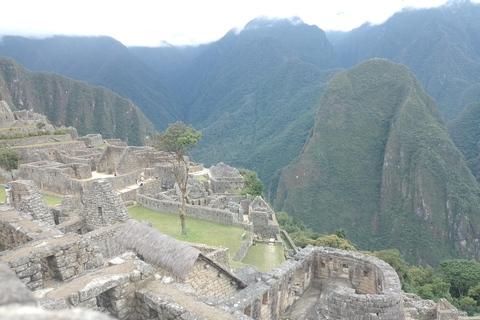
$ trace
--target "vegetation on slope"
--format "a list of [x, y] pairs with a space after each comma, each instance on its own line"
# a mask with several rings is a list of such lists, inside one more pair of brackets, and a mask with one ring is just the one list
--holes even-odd
[[448, 124], [447, 128], [455, 144], [463, 154], [471, 171], [480, 183], [480, 147], [479, 149], [480, 141], [480, 102], [468, 104], [456, 118], [450, 122]]
[[[471, 316], [480, 311], [480, 263], [473, 260], [457, 259], [443, 260], [436, 270], [430, 266], [411, 266], [397, 249], [387, 249], [378, 251], [362, 251], [362, 253], [374, 256], [388, 263], [394, 269], [398, 275], [404, 291], [417, 294], [424, 299], [430, 299], [436, 302], [441, 298], [445, 298], [458, 308], [465, 311]], [[344, 229], [338, 229], [333, 235], [319, 235], [308, 228], [298, 219], [290, 216], [284, 212], [278, 212], [277, 217], [280, 227], [288, 232], [297, 246], [316, 245], [336, 248], [345, 250], [356, 251], [354, 245], [350, 242]]]
[[235, 111], [224, 110], [224, 114], [208, 127], [202, 130], [203, 137], [197, 149], [192, 152], [194, 159], [203, 163], [208, 166], [216, 164], [217, 159], [235, 167], [241, 167], [258, 172], [260, 179], [266, 184], [265, 195], [272, 200], [276, 190], [277, 179], [276, 172], [289, 163], [300, 151], [313, 124], [314, 116], [326, 83], [334, 72], [323, 72], [314, 66], [295, 59], [289, 59], [284, 62], [272, 73], [264, 76], [261, 82], [256, 83], [256, 88], [248, 88], [240, 86], [231, 92], [221, 101], [221, 105], [228, 106]]
[[315, 119], [315, 125], [300, 156], [283, 171], [274, 205], [277, 211], [285, 211], [303, 221], [316, 232], [330, 233], [339, 228], [344, 228], [359, 248], [381, 249], [396, 248], [411, 262], [437, 265], [441, 258], [462, 256], [473, 257], [472, 252], [479, 252], [474, 240], [480, 224], [480, 189], [444, 128], [444, 124], [433, 100], [424, 93], [420, 84], [406, 67], [376, 58], [336, 75], [328, 86]]
[[338, 53], [343, 67], [351, 67], [363, 61], [376, 57], [386, 58], [392, 61], [407, 65], [422, 83], [425, 91], [438, 102], [440, 110], [446, 119], [453, 119], [464, 107], [467, 103], [480, 100], [468, 100], [469, 93], [480, 85], [480, 45], [478, 40], [480, 36], [480, 5], [465, 1], [450, 3], [442, 7], [419, 10], [408, 10], [397, 13], [383, 24], [379, 25], [364, 25], [347, 33], [332, 33], [328, 35]]
[[58, 36], [41, 39], [30, 39], [12, 36], [3, 36], [0, 45], [0, 55], [11, 57], [30, 70], [35, 71], [54, 72], [76, 80], [84, 81], [94, 86], [103, 86], [123, 97], [133, 101], [156, 127], [158, 131], [166, 129], [168, 123], [174, 122], [182, 117], [183, 111], [179, 103], [180, 99], [177, 93], [156, 75], [154, 71], [133, 55], [128, 48], [113, 38], [103, 36], [97, 37], [76, 37]]
[[143, 145], [149, 143], [149, 138], [154, 137], [155, 131], [154, 127], [136, 106], [129, 100], [124, 99], [103, 87], [93, 87], [83, 82], [72, 80], [56, 74], [30, 72], [13, 60], [8, 58], [0, 58], [0, 99], [6, 101], [11, 108], [30, 109], [38, 113], [46, 115], [50, 122], [56, 126], [73, 126], [77, 128], [79, 135], [83, 135], [91, 133], [100, 133], [105, 138], [116, 138], [121, 139], [131, 145]]

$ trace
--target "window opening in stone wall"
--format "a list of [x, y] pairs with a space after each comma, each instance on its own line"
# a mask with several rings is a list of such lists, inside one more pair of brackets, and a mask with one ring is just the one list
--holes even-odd
[[370, 276], [369, 275], [369, 272], [366, 270], [363, 271], [363, 276], [366, 277]]
[[325, 262], [322, 261], [321, 264], [321, 268], [326, 268], [326, 266]]
[[244, 309], [244, 314], [247, 316], [251, 316], [251, 306], [248, 306], [248, 307]]
[[268, 303], [269, 296], [268, 292], [267, 292], [263, 294], [262, 303], [263, 305], [267, 305]]
[[98, 214], [101, 216], [103, 212], [102, 207], [98, 207]]
[[102, 293], [97, 296], [97, 307], [98, 307], [100, 312], [103, 312], [108, 311], [109, 308], [111, 308], [111, 300], [108, 292], [114, 289], [111, 289], [107, 291]]
[[47, 287], [52, 287], [51, 283], [54, 281], [60, 281], [60, 280], [54, 270], [55, 269], [56, 269], [54, 265], [54, 256], [50, 256], [42, 259], [40, 259], [40, 263], [41, 269], [40, 271], [43, 276], [43, 280], [44, 288]]

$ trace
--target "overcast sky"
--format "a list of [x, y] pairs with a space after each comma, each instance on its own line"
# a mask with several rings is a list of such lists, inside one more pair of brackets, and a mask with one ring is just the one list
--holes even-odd
[[324, 30], [350, 30], [368, 21], [375, 24], [383, 22], [396, 12], [406, 8], [418, 8], [435, 7], [446, 3], [446, 0], [299, 0], [292, 1], [276, 0], [145, 0], [85, 0], [79, 1], [57, 0], [12, 0], [1, 3], [0, 35], [21, 35], [33, 37], [42, 37], [50, 35], [105, 35], [113, 37], [128, 46], [158, 46], [164, 41], [174, 45], [193, 45], [218, 40], [233, 28], [241, 28], [249, 21], [260, 16], [275, 18], [298, 16], [307, 24], [315, 25]]

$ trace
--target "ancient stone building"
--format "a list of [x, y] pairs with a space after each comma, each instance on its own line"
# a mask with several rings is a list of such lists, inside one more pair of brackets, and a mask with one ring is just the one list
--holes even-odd
[[223, 193], [227, 192], [232, 193], [236, 190], [244, 189], [245, 185], [245, 182], [243, 178], [239, 173], [237, 169], [229, 166], [223, 163], [216, 164], [218, 165], [210, 167], [209, 173], [212, 189], [214, 193]]
[[253, 231], [259, 235], [264, 238], [271, 238], [276, 239], [276, 238], [280, 231], [279, 230], [278, 222], [276, 221], [275, 214], [262, 197], [257, 196], [250, 204], [248, 214], [249, 221], [251, 221], [253, 226]]
[[[0, 206], [0, 247], [6, 250], [0, 252], [0, 319], [87, 319], [101, 320], [113, 317], [119, 319], [164, 319], [175, 320], [198, 319], [269, 319], [350, 319], [369, 320], [398, 319], [449, 320], [458, 319], [458, 311], [446, 301], [428, 302], [402, 292], [398, 276], [388, 264], [376, 258], [358, 253], [319, 247], [304, 248], [277, 268], [263, 273], [248, 265], [233, 272], [230, 268], [230, 255], [227, 249], [184, 243], [158, 232], [147, 223], [133, 222], [123, 202], [135, 202], [157, 211], [178, 214], [179, 197], [171, 171], [171, 155], [146, 147], [129, 147], [119, 140], [104, 140], [98, 135], [90, 135], [79, 140], [74, 129], [67, 134], [35, 136], [9, 140], [10, 145], [20, 150], [23, 164], [15, 175], [22, 178], [8, 183], [9, 202]], [[246, 186], [237, 170], [221, 163], [208, 169], [188, 161], [190, 180], [186, 216], [242, 227], [247, 235], [233, 259], [240, 262], [255, 238], [281, 241], [275, 214], [263, 199], [237, 195], [233, 192]], [[23, 135], [46, 119], [30, 112], [12, 112], [4, 102], [0, 102], [0, 126], [21, 125]], [[39, 188], [65, 195], [60, 206], [49, 207], [39, 193]], [[108, 145], [105, 149], [90, 148], [104, 142]]]
[[88, 231], [91, 231], [100, 228], [109, 226], [117, 222], [124, 222], [131, 218], [126, 208], [118, 194], [114, 190], [109, 182], [105, 180], [97, 180], [92, 183], [91, 187], [87, 189], [83, 197], [83, 209], [80, 215], [84, 219]]
[[43, 222], [51, 226], [55, 225], [54, 217], [49, 207], [48, 207], [33, 181], [27, 180], [16, 180], [8, 183], [12, 206], [17, 210], [25, 214], [29, 215], [35, 220]]
[[[0, 242], [7, 250], [0, 253], [0, 280], [5, 266], [12, 271], [5, 281], [11, 281], [12, 273], [21, 280], [17, 300], [41, 305], [44, 310], [63, 310], [80, 307], [97, 311], [122, 319], [283, 319], [308, 319], [313, 315], [318, 319], [406, 319], [406, 311], [411, 319], [458, 319], [458, 312], [447, 303], [441, 302], [426, 309], [419, 309], [414, 302], [407, 301], [395, 272], [388, 264], [376, 258], [358, 253], [319, 247], [308, 247], [277, 268], [264, 274], [247, 267], [232, 274], [228, 265], [228, 252], [192, 246], [173, 239], [152, 228], [147, 224], [134, 221], [122, 214], [107, 223], [96, 223], [103, 212], [98, 212], [98, 206], [106, 206], [110, 203], [107, 199], [114, 188], [106, 186], [108, 181], [100, 181], [95, 191], [87, 192], [85, 200], [95, 204], [82, 209], [92, 211], [83, 217], [65, 216], [65, 221], [53, 226], [41, 222], [37, 217], [19, 212], [13, 207], [5, 205], [0, 207]], [[11, 319], [20, 312], [10, 299], [0, 310], [2, 318]], [[23, 285], [35, 292], [35, 300], [25, 293]], [[78, 211], [79, 204], [72, 199], [65, 201]], [[46, 315], [37, 308], [31, 311], [40, 318]], [[96, 229], [92, 230], [80, 226], [94, 225]], [[254, 207], [263, 207], [260, 202], [252, 202]]]

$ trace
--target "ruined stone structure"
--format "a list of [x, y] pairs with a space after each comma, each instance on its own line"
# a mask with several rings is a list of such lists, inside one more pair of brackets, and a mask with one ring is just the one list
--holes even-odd
[[279, 227], [275, 217], [275, 213], [261, 197], [257, 197], [252, 202], [249, 207], [248, 216], [250, 221], [252, 221], [253, 231], [258, 234], [265, 238], [271, 238], [275, 239], [279, 233]]
[[[120, 319], [164, 319], [175, 320], [198, 319], [339, 319], [379, 320], [388, 319], [402, 319], [447, 320], [458, 319], [458, 311], [445, 301], [426, 303], [403, 293], [397, 275], [389, 265], [379, 259], [358, 253], [312, 246], [303, 249], [276, 269], [263, 273], [250, 266], [231, 271], [228, 249], [180, 242], [152, 228], [149, 223], [132, 221], [123, 202], [136, 202], [154, 210], [178, 214], [180, 196], [171, 173], [170, 155], [148, 147], [129, 147], [119, 140], [102, 140], [99, 135], [89, 135], [77, 141], [76, 130], [65, 130], [68, 135], [38, 137], [11, 142], [10, 146], [21, 149], [22, 165], [14, 175], [21, 178], [8, 182], [10, 203], [0, 205], [0, 246], [7, 250], [0, 252], [0, 288], [9, 287], [8, 295], [0, 289], [0, 319], [107, 319], [107, 315]], [[246, 185], [237, 170], [222, 163], [209, 169], [187, 161], [189, 178], [187, 216], [243, 227], [245, 231], [243, 243], [233, 259], [240, 262], [254, 240], [281, 241], [275, 214], [261, 197], [240, 196], [233, 193]], [[0, 102], [0, 125], [35, 125], [45, 119], [28, 112], [13, 113], [5, 103]], [[60, 206], [49, 207], [39, 193], [39, 188], [65, 195]], [[47, 146], [25, 145], [36, 141], [43, 141]], [[104, 142], [108, 145], [104, 149], [90, 148]]]
[[99, 180], [93, 182], [91, 186], [84, 195], [83, 199], [84, 205], [80, 216], [85, 218], [87, 230], [90, 231], [100, 228], [109, 226], [116, 222], [120, 221], [123, 222], [131, 218], [126, 208], [118, 194], [113, 189], [110, 183], [105, 180]]
[[[2, 206], [0, 212], [0, 235], [9, 235], [0, 239], [9, 250], [0, 253], [0, 263], [6, 264], [27, 287], [34, 291], [39, 304], [47, 310], [62, 310], [75, 307], [89, 308], [123, 319], [208, 319], [214, 313], [218, 319], [304, 319], [313, 314], [319, 315], [317, 319], [406, 319], [404, 310], [409, 310], [409, 315], [415, 314], [414, 308], [404, 308], [404, 297], [397, 274], [388, 264], [376, 258], [358, 253], [319, 247], [308, 247], [279, 267], [267, 273], [238, 270], [235, 274], [229, 270], [227, 251], [203, 246], [191, 246], [168, 237], [144, 223], [133, 221], [123, 214], [105, 224], [98, 222], [103, 214], [114, 217], [108, 210], [99, 212], [97, 207], [107, 208], [112, 198], [113, 187], [106, 181], [98, 181], [93, 192], [86, 192], [84, 201], [93, 202], [91, 206], [84, 204], [80, 209], [74, 198], [64, 201], [78, 211], [91, 213], [63, 217], [65, 221], [53, 227], [42, 222], [35, 216], [22, 213], [7, 205]], [[458, 319], [458, 313], [443, 302], [422, 314], [423, 319]], [[261, 202], [254, 200], [250, 206], [256, 208], [254, 212], [266, 212]], [[121, 207], [112, 211], [124, 212]], [[31, 183], [19, 183], [22, 187]], [[78, 227], [69, 229], [73, 224]]]
[[211, 166], [209, 173], [212, 189], [214, 193], [226, 193], [224, 192], [232, 193], [236, 190], [243, 189], [245, 186], [245, 182], [242, 176], [239, 174], [237, 169], [231, 167], [223, 163], [220, 163], [215, 166]]

